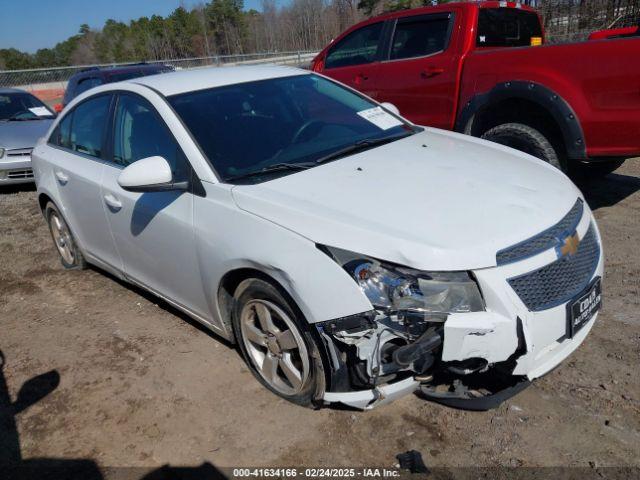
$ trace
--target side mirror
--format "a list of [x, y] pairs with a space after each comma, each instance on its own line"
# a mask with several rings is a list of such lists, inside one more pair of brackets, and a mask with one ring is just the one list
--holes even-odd
[[393, 104], [388, 102], [385, 102], [381, 103], [381, 106], [387, 110], [395, 114], [400, 116], [400, 112], [398, 108]]
[[121, 188], [127, 191], [136, 192], [149, 192], [179, 190], [186, 190], [188, 187], [188, 182], [174, 182], [170, 166], [164, 158], [159, 156], [154, 156], [139, 160], [127, 166], [120, 174], [117, 181]]

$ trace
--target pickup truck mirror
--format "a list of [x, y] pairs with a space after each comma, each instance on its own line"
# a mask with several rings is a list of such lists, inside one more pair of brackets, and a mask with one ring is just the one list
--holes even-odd
[[127, 191], [136, 192], [149, 192], [179, 190], [186, 190], [188, 186], [188, 182], [174, 182], [171, 168], [167, 161], [163, 157], [157, 156], [153, 156], [147, 158], [141, 159], [127, 166], [120, 174], [117, 181], [121, 188]]
[[383, 108], [396, 115], [400, 115], [400, 111], [399, 110], [394, 104], [388, 102], [384, 102], [380, 104]]

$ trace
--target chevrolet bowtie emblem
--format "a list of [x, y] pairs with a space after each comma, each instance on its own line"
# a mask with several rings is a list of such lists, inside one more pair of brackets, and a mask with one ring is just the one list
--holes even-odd
[[558, 238], [559, 244], [556, 248], [557, 253], [559, 258], [569, 255], [573, 255], [577, 252], [580, 243], [580, 239], [579, 239], [576, 231], [572, 234], [565, 237]]

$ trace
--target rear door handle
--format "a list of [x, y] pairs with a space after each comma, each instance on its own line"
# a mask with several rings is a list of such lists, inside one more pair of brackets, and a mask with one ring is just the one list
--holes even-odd
[[122, 208], [122, 204], [116, 197], [111, 194], [108, 194], [104, 195], [104, 200], [108, 207], [114, 211], [118, 211]]
[[420, 76], [423, 78], [430, 78], [438, 75], [444, 73], [445, 69], [441, 67], [430, 66], [420, 72]]
[[66, 185], [69, 179], [67, 175], [61, 171], [57, 171], [56, 170], [55, 175], [58, 181], [61, 185]]

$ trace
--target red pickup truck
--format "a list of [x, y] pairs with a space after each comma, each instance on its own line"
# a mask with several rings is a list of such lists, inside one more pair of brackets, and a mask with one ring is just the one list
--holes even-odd
[[612, 171], [627, 158], [640, 155], [640, 37], [594, 40], [576, 43], [545, 45], [543, 29], [538, 14], [530, 8], [509, 2], [484, 2], [480, 3], [448, 3], [437, 6], [390, 13], [367, 20], [352, 27], [329, 44], [312, 62], [312, 69], [344, 83], [380, 101], [393, 103], [405, 117], [418, 124], [452, 130], [481, 137], [522, 150], [565, 170], [602, 174]]

